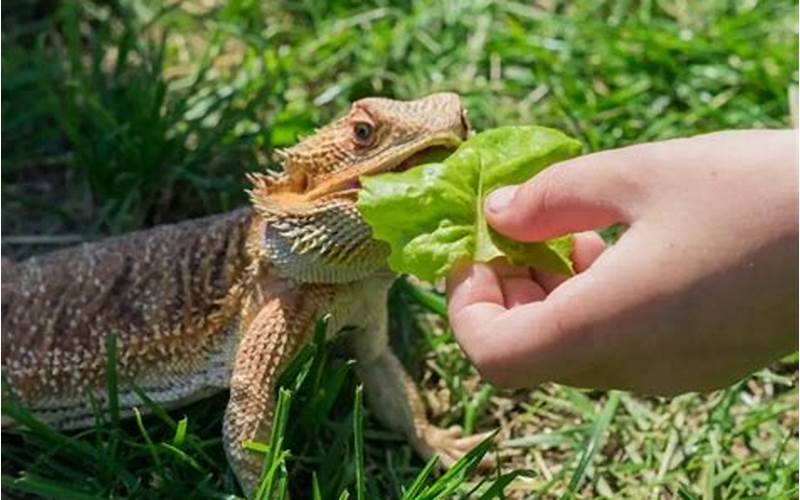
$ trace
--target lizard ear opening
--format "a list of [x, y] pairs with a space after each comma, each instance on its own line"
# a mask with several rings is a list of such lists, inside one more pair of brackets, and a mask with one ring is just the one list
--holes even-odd
[[299, 169], [291, 172], [292, 185], [293, 191], [303, 193], [301, 192], [306, 192], [309, 187], [309, 178], [307, 173]]

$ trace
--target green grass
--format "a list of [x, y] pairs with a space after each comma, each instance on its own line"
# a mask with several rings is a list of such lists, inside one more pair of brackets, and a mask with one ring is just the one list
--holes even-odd
[[[375, 94], [407, 98], [447, 89], [462, 94], [476, 129], [523, 122], [557, 127], [580, 139], [589, 151], [728, 128], [786, 127], [789, 123], [788, 87], [798, 82], [796, 4], [788, 1], [659, 0], [541, 1], [534, 7], [514, 1], [435, 2], [253, 1], [165, 3], [143, 0], [102, 3], [6, 1], [2, 30], [2, 251], [15, 259], [80, 241], [234, 208], [245, 203], [243, 173], [272, 168], [271, 150], [288, 145], [346, 109], [352, 99]], [[341, 498], [433, 498], [453, 488], [474, 499], [504, 491], [510, 497], [745, 498], [788, 498], [798, 496], [797, 357], [785, 360], [721, 392], [664, 399], [582, 390], [547, 384], [530, 391], [499, 391], [482, 382], [460, 353], [448, 330], [440, 293], [401, 279], [389, 297], [394, 348], [420, 383], [433, 420], [440, 426], [459, 425], [475, 432], [498, 428], [500, 471], [468, 474], [469, 466], [443, 477], [415, 456], [402, 438], [382, 428], [360, 404], [354, 374], [337, 346], [312, 345], [284, 378], [286, 421], [281, 450], [269, 448], [273, 491], [287, 490], [295, 497]], [[99, 411], [97, 428], [64, 435], [42, 427], [8, 404], [3, 407], [32, 430], [2, 436], [3, 489], [59, 498], [221, 498], [239, 492], [222, 450], [220, 436], [224, 394], [181, 410], [167, 413], [142, 399], [142, 418], [121, 420]]]

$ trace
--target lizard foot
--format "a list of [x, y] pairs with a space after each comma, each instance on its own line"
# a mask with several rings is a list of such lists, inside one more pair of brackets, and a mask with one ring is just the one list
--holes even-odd
[[[430, 425], [426, 425], [420, 432], [421, 436], [414, 440], [418, 452], [425, 457], [429, 458], [434, 455], [438, 455], [442, 466], [448, 468], [452, 467], [459, 459], [492, 434], [492, 431], [468, 436], [462, 436], [463, 432], [461, 426], [452, 426], [445, 429]], [[478, 467], [483, 470], [492, 468], [494, 464], [493, 457], [487, 454], [482, 459]]]

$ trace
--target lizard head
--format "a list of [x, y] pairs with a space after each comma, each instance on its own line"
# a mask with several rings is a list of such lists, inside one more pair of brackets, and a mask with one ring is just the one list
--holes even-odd
[[411, 101], [401, 101], [383, 98], [367, 98], [356, 101], [345, 116], [325, 126], [293, 147], [276, 151], [275, 155], [284, 168], [284, 177], [277, 191], [298, 194], [309, 200], [356, 189], [360, 176], [408, 168], [424, 157], [425, 153], [437, 150], [453, 151], [469, 134], [469, 126], [459, 95], [451, 93], [439, 93]]
[[316, 281], [347, 281], [374, 269], [378, 262], [385, 263], [386, 247], [371, 239], [369, 229], [355, 209], [360, 177], [392, 171], [401, 171], [422, 162], [433, 153], [452, 152], [467, 138], [470, 128], [460, 97], [452, 93], [439, 93], [411, 101], [401, 101], [383, 98], [367, 98], [356, 101], [346, 115], [321, 128], [313, 135], [293, 146], [276, 152], [276, 157], [283, 167], [283, 173], [276, 176], [257, 174], [250, 177], [253, 187], [250, 193], [255, 209], [267, 220], [264, 241], [270, 261], [292, 278], [310, 280], [308, 273], [320, 274]]

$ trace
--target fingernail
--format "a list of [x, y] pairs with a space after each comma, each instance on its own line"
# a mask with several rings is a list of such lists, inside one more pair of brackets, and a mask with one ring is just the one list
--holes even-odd
[[487, 210], [494, 213], [498, 213], [506, 209], [509, 205], [514, 196], [518, 186], [506, 186], [496, 190], [489, 195], [486, 205]]

